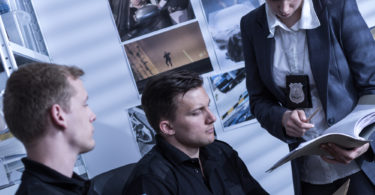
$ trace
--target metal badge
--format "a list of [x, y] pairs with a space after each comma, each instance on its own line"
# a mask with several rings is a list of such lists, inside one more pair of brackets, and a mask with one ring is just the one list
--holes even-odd
[[290, 89], [289, 94], [289, 99], [294, 103], [298, 104], [304, 101], [305, 97], [303, 90], [303, 84], [301, 83], [290, 83], [289, 86]]
[[310, 91], [309, 79], [308, 75], [287, 75], [286, 78], [286, 87], [287, 97], [286, 107], [290, 109], [303, 108], [311, 108], [312, 106], [311, 96]]

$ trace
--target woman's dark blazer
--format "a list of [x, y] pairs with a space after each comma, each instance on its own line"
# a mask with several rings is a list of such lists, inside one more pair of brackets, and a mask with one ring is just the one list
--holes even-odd
[[[321, 102], [326, 116], [327, 124], [330, 126], [349, 114], [357, 103], [360, 96], [367, 94], [375, 94], [375, 42], [365, 22], [360, 14], [355, 0], [313, 0], [314, 8], [321, 25], [314, 29], [306, 30], [306, 34], [311, 68]], [[267, 38], [269, 31], [264, 4], [244, 16], [241, 20], [241, 30], [245, 60], [246, 76], [246, 82], [250, 100], [251, 110], [263, 128], [279, 139], [289, 144], [290, 149], [294, 148], [303, 140], [290, 137], [286, 135], [281, 123], [283, 114], [288, 109], [283, 106], [286, 102], [286, 93], [275, 84], [272, 75], [273, 60], [275, 44], [275, 38]], [[373, 141], [368, 152], [356, 160], [374, 185], [375, 183], [375, 164], [373, 160], [373, 151], [375, 151], [375, 142]], [[294, 160], [292, 166], [295, 194], [300, 194], [298, 166], [298, 160]]]

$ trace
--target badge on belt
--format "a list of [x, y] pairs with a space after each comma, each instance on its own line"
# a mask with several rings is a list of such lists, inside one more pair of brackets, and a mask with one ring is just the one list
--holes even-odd
[[311, 96], [310, 91], [309, 79], [308, 75], [287, 75], [286, 78], [287, 99], [287, 105], [285, 106], [291, 109], [302, 108], [311, 108], [312, 106]]

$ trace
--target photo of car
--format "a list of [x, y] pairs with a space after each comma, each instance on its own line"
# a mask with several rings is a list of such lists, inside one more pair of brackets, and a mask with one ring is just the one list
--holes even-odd
[[211, 80], [215, 87], [223, 93], [227, 93], [229, 91], [244, 80], [246, 76], [244, 67], [236, 70], [224, 73], [225, 74], [218, 75], [211, 77]]
[[250, 106], [249, 97], [246, 87], [245, 72], [245, 68], [241, 68], [215, 75], [210, 77], [210, 81], [214, 99], [215, 103], [222, 126], [224, 131], [229, 130], [235, 129], [239, 126], [256, 122], [255, 117], [251, 114], [250, 110]]
[[168, 27], [194, 19], [195, 15], [189, 0], [174, 1], [158, 0], [109, 0], [109, 4], [111, 8], [114, 21], [118, 30], [121, 41], [125, 41]]
[[[238, 124], [242, 122], [250, 120], [256, 118], [251, 114], [250, 110], [250, 106], [248, 93], [246, 90], [240, 97], [238, 102], [233, 106], [233, 115], [230, 116], [224, 123], [224, 127], [228, 127], [233, 125]], [[224, 119], [227, 116], [223, 116]]]

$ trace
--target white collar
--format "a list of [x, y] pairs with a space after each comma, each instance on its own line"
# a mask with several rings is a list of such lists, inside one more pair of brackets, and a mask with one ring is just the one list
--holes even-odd
[[303, 0], [303, 2], [301, 16], [300, 20], [295, 23], [291, 28], [289, 28], [277, 18], [275, 14], [271, 11], [267, 3], [266, 3], [265, 7], [267, 20], [270, 33], [267, 37], [268, 38], [274, 38], [275, 28], [278, 26], [288, 31], [292, 31], [290, 30], [297, 31], [303, 29], [313, 29], [321, 25], [315, 11], [311, 0]]

